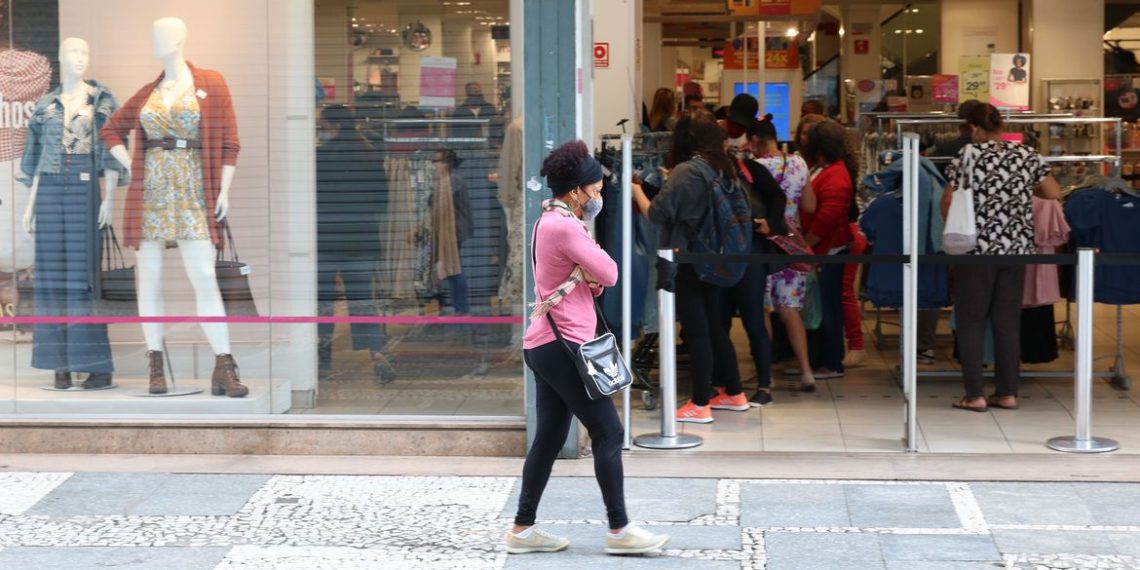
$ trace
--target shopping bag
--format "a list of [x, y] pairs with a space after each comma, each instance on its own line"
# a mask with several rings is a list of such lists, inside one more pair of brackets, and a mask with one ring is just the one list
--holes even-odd
[[[216, 278], [227, 316], [259, 316], [249, 283], [250, 268], [247, 264], [240, 261], [228, 222], [222, 221], [222, 228], [225, 234], [222, 246], [218, 251], [216, 262]], [[226, 258], [227, 244], [231, 256]]]
[[137, 301], [135, 267], [127, 265], [113, 227], [108, 225], [102, 231], [102, 251], [99, 277], [94, 281], [97, 288], [95, 293], [97, 313], [101, 315], [137, 315]]
[[811, 272], [806, 274], [806, 283], [803, 306], [800, 310], [801, 319], [806, 329], [811, 330], [816, 330], [821, 326], [822, 320], [822, 301], [817, 272]]
[[944, 251], [948, 254], [955, 255], [968, 254], [976, 248], [978, 236], [975, 215], [973, 190], [967, 189], [955, 189], [953, 194], [944, 229], [942, 242]]

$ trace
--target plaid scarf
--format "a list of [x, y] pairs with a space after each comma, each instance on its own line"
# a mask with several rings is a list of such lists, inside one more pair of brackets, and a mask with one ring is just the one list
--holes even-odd
[[[592, 285], [599, 284], [583, 267], [577, 266], [570, 275], [547, 299], [531, 304], [532, 313], [530, 317], [532, 321], [542, 318], [548, 314], [551, 309], [574, 290], [576, 286], [583, 282]], [[561, 215], [574, 218], [588, 231], [586, 224], [576, 217], [570, 207], [558, 199], [549, 199], [543, 202], [542, 207], [544, 212], [556, 212]]]

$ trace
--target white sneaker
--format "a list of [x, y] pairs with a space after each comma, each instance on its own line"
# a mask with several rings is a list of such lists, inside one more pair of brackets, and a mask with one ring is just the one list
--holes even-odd
[[506, 532], [505, 541], [508, 554], [521, 554], [543, 552], [558, 552], [566, 549], [570, 544], [569, 540], [545, 532], [532, 526], [529, 535], [525, 538], [520, 537], [511, 531]]
[[615, 537], [612, 533], [607, 533], [605, 550], [606, 554], [621, 555], [629, 555], [653, 553], [661, 550], [669, 542], [670, 536], [663, 534], [655, 534], [636, 526], [630, 525], [624, 529], [620, 538]]

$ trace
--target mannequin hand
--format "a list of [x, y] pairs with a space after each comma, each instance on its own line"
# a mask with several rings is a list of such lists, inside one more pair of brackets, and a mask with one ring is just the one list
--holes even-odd
[[98, 225], [99, 229], [103, 229], [112, 224], [113, 215], [110, 201], [104, 200], [100, 207], [98, 219]]
[[216, 203], [215, 216], [218, 221], [221, 221], [225, 219], [228, 212], [228, 193], [223, 192], [219, 194]]
[[23, 217], [23, 228], [26, 233], [34, 233], [35, 222], [36, 218], [32, 205], [28, 206]]

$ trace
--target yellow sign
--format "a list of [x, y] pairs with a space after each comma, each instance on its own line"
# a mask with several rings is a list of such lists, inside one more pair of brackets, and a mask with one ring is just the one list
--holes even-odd
[[959, 56], [959, 79], [958, 83], [959, 93], [959, 103], [972, 99], [984, 102], [989, 102], [990, 96], [989, 80], [991, 64], [991, 58], [988, 54], [984, 56]]

